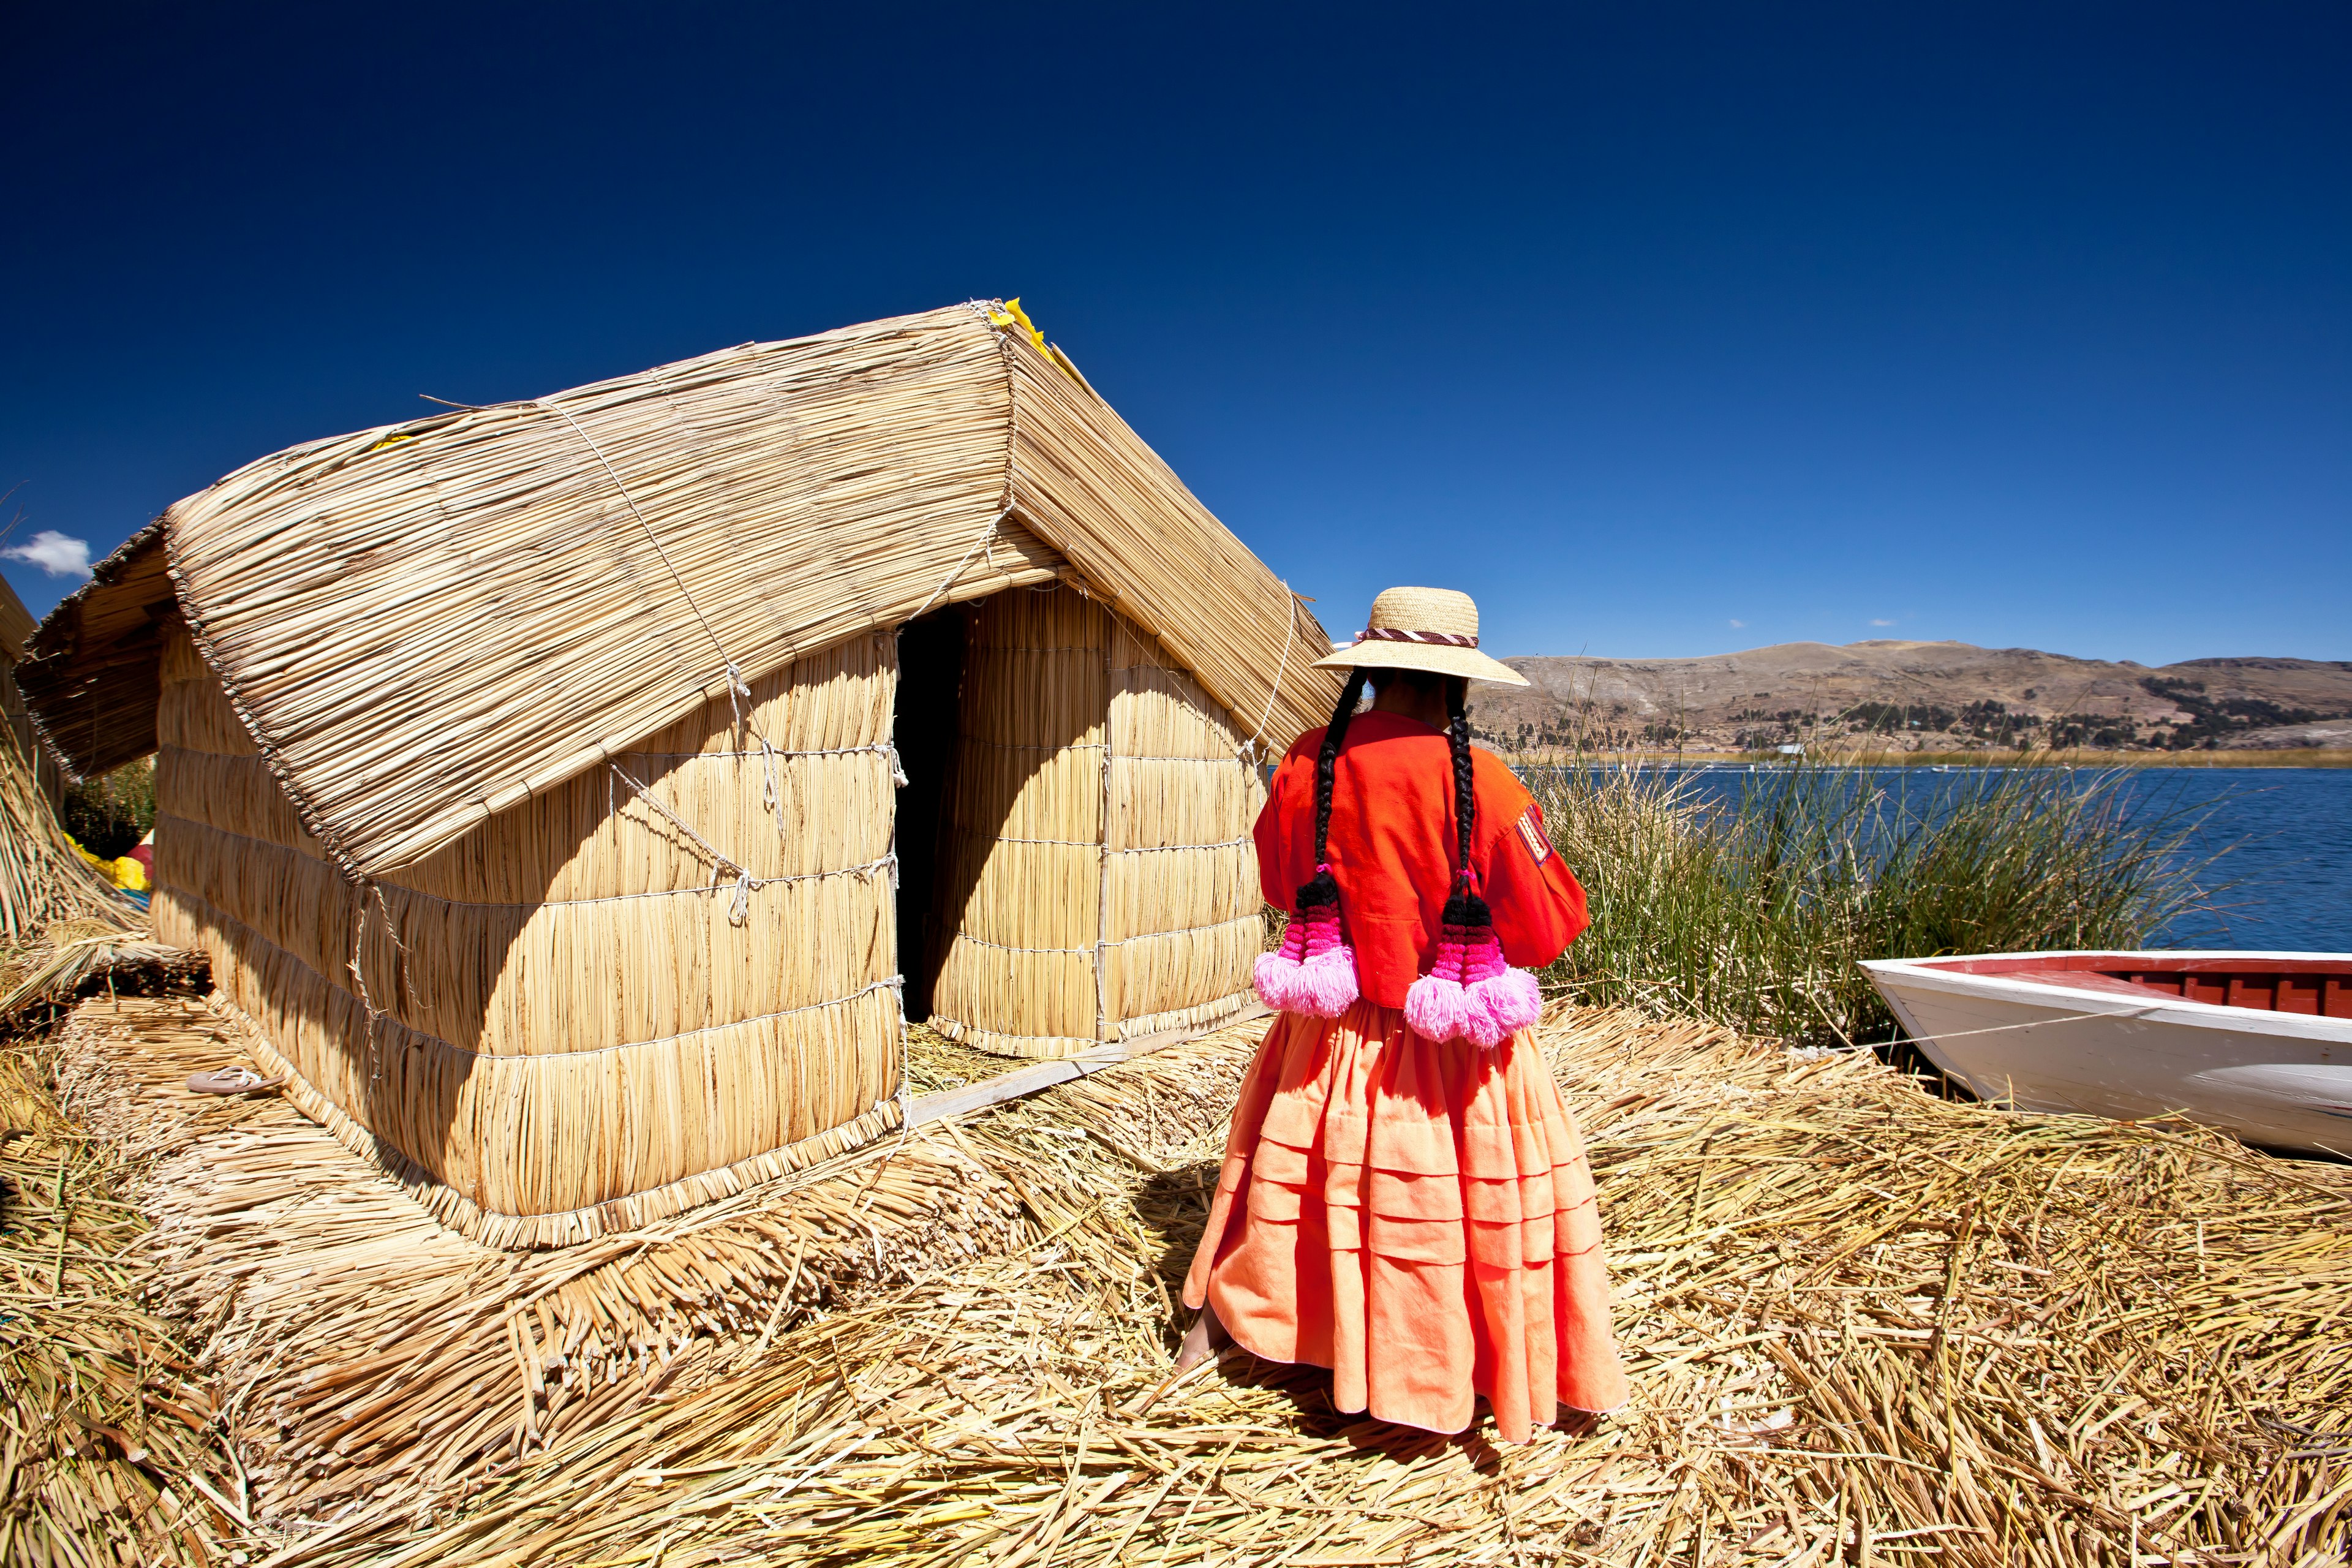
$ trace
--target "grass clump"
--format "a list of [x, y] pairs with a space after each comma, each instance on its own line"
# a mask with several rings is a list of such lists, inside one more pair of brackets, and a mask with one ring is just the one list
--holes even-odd
[[1530, 775], [1555, 843], [1588, 890], [1593, 925], [1546, 973], [1546, 982], [1588, 1002], [1706, 1017], [1756, 1034], [1826, 1046], [1893, 1040], [1897, 1025], [1856, 961], [1963, 952], [2138, 946], [2174, 916], [2207, 905], [2209, 858], [2189, 853], [2204, 812], [2130, 798], [2123, 774], [2029, 771], [1887, 783], [1861, 769], [1804, 769], [1743, 776], [1727, 797], [1687, 773], [1587, 766]]

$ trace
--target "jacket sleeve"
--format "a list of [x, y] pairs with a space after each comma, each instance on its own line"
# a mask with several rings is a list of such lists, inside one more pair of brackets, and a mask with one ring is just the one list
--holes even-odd
[[1555, 960], [1590, 924], [1584, 891], [1547, 836], [1540, 809], [1520, 788], [1496, 801], [1497, 815], [1509, 814], [1496, 825], [1481, 875], [1482, 889], [1507, 959], [1519, 968], [1538, 968]]
[[1313, 759], [1308, 757], [1302, 765], [1297, 746], [1279, 763], [1253, 831], [1263, 895], [1267, 903], [1291, 913], [1297, 888], [1307, 878], [1297, 870], [1297, 857], [1310, 851], [1302, 847], [1301, 834], [1311, 839], [1311, 815], [1313, 797]]

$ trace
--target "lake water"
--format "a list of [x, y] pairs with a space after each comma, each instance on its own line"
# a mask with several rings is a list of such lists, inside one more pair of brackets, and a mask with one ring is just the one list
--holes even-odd
[[2238, 884], [2220, 895], [2221, 910], [2193, 912], [2173, 921], [2157, 939], [2161, 945], [2352, 952], [2352, 769], [2147, 769], [2133, 784], [2141, 798], [2162, 798], [2168, 790], [2183, 805], [2210, 805], [2211, 815], [2201, 833], [2204, 853], [2227, 849], [2212, 868], [2213, 880]]
[[[2125, 771], [2120, 784], [2136, 805], [2152, 813], [2187, 812], [2205, 818], [2189, 852], [2197, 858], [2220, 854], [2205, 876], [2217, 907], [2183, 915], [2150, 939], [2150, 946], [2352, 952], [2352, 768], [2307, 769], [2147, 767]], [[1876, 781], [1914, 799], [1965, 782], [1969, 771], [1881, 770]], [[1751, 780], [1744, 769], [1689, 769], [1705, 793], [1728, 798]], [[2107, 775], [2084, 771], [2084, 779]]]

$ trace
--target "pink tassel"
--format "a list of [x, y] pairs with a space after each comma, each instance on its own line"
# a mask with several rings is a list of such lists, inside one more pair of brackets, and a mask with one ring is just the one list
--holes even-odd
[[1493, 1041], [1479, 1037], [1479, 1044], [1495, 1044], [1533, 1025], [1540, 1018], [1542, 1005], [1541, 990], [1535, 977], [1526, 971], [1507, 966], [1501, 973], [1478, 981], [1466, 988], [1475, 999], [1473, 1005], [1479, 1015], [1489, 1020], [1495, 1032]]
[[1465, 1027], [1467, 999], [1465, 989], [1458, 981], [1433, 973], [1416, 979], [1408, 989], [1404, 1008], [1406, 1021], [1415, 1033], [1433, 1042], [1441, 1043], [1461, 1037]]
[[1253, 975], [1259, 998], [1276, 1010], [1329, 1018], [1338, 1017], [1358, 1000], [1360, 989], [1352, 950], [1343, 941], [1336, 909], [1324, 905], [1291, 921], [1279, 952], [1259, 955]]
[[1493, 1016], [1483, 983], [1464, 987], [1465, 1013], [1461, 1037], [1480, 1048], [1491, 1049], [1507, 1037], [1507, 1032]]
[[1359, 998], [1360, 988], [1352, 949], [1342, 944], [1315, 955], [1299, 966], [1288, 1010], [1326, 1018], [1337, 1018], [1346, 1012]]
[[1276, 1011], [1290, 1011], [1302, 963], [1286, 952], [1260, 954], [1255, 961], [1254, 976], [1256, 994], [1265, 1005]]

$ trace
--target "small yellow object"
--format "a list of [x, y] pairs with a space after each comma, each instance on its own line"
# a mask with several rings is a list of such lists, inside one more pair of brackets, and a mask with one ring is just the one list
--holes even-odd
[[1018, 297], [1005, 301], [1005, 307], [1011, 317], [1024, 331], [1038, 352], [1050, 357], [1050, 352], [1041, 331], [1034, 323], [1023, 309]]
[[113, 860], [102, 859], [68, 835], [67, 840], [84, 861], [106, 877], [117, 888], [131, 890], [147, 890], [150, 886], [146, 869], [138, 860], [128, 855]]
[[988, 312], [987, 319], [991, 324], [1002, 329], [1017, 325], [1024, 330], [1037, 351], [1080, 384], [1086, 384], [1075, 366], [1056, 346], [1049, 344], [1023, 309], [1018, 297], [1003, 301], [1003, 309]]

